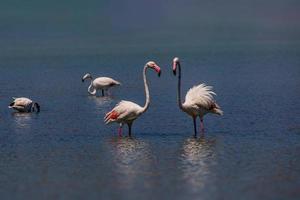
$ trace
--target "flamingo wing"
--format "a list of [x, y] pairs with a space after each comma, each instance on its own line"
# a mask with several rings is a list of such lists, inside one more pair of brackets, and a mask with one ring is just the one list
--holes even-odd
[[203, 83], [190, 88], [186, 95], [185, 100], [185, 102], [186, 104], [195, 105], [202, 107], [203, 107], [209, 110], [210, 109], [215, 105], [218, 106], [215, 102], [213, 95], [217, 95], [212, 91], [212, 86], [207, 86], [207, 85]]
[[98, 77], [100, 78], [96, 78], [93, 82], [95, 84], [101, 87], [108, 86], [120, 85], [120, 82], [117, 81], [111, 78], [107, 77]]
[[14, 99], [13, 102], [9, 105], [12, 106], [24, 106], [24, 107], [30, 104], [31, 103], [33, 102], [29, 99], [24, 97], [20, 97], [22, 98], [12, 98]]
[[117, 121], [131, 121], [135, 119], [140, 115], [140, 111], [142, 108], [138, 105], [132, 102], [122, 100], [124, 101], [119, 102], [112, 110], [105, 115], [104, 120], [106, 124]]

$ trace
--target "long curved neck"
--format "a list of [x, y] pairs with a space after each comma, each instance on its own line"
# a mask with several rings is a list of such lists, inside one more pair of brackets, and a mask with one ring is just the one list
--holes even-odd
[[88, 86], [88, 91], [91, 95], [95, 95], [96, 94], [96, 90], [93, 86], [93, 79], [91, 79], [91, 82], [89, 88]]
[[178, 105], [180, 109], [184, 109], [183, 108], [181, 100], [181, 66], [179, 62], [178, 65], [178, 82], [177, 93], [177, 97]]
[[145, 65], [143, 71], [143, 75], [144, 85], [145, 91], [146, 101], [144, 106], [141, 112], [142, 113], [144, 113], [148, 108], [150, 104], [150, 97], [148, 85], [147, 81], [146, 72], [148, 67], [149, 66]]

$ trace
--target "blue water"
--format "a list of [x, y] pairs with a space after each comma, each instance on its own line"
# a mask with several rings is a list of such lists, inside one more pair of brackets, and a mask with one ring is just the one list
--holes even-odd
[[[299, 45], [291, 43], [240, 43], [229, 46], [220, 44], [188, 48], [176, 46], [163, 46], [157, 49], [138, 49], [133, 47], [130, 51], [113, 50], [96, 53], [93, 48], [84, 53], [70, 52], [61, 55], [49, 50], [34, 53], [30, 52], [18, 52], [14, 55], [1, 56], [0, 69], [0, 199], [197, 199], [300, 199], [300, 173], [300, 68]], [[192, 85], [204, 82], [213, 86], [218, 95], [216, 99], [224, 111], [224, 116], [206, 115], [205, 120], [206, 133], [204, 137], [194, 138], [192, 119], [178, 109], [176, 99], [176, 88], [177, 78], [171, 74], [171, 61], [174, 56], [182, 57], [183, 87], [184, 94]], [[133, 138], [126, 137], [127, 128], [122, 139], [117, 137], [117, 124], [107, 126], [103, 122], [104, 114], [122, 99], [131, 100], [143, 106], [145, 100], [142, 79], [142, 68], [147, 60], [155, 60], [162, 69], [162, 75], [159, 79], [154, 72], [148, 71], [151, 100], [150, 109], [133, 124]], [[95, 76], [109, 76], [122, 82], [122, 86], [111, 90], [108, 97], [90, 97], [87, 92], [88, 83], [81, 83], [81, 76], [88, 72]], [[11, 97], [28, 96], [41, 104], [40, 114], [18, 114], [7, 108]]]

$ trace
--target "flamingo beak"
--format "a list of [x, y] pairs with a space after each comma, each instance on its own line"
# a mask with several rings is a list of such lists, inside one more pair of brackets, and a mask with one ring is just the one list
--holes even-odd
[[154, 69], [158, 74], [159, 78], [161, 74], [161, 70], [159, 66], [155, 65], [154, 68]]
[[40, 112], [40, 106], [37, 102], [36, 104], [37, 108], [37, 112]]
[[176, 62], [173, 62], [173, 65], [172, 70], [174, 75], [176, 76], [176, 70], [177, 66]]

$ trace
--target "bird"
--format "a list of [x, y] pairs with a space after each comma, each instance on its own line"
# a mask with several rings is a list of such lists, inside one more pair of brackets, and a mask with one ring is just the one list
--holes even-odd
[[33, 112], [40, 112], [40, 105], [36, 102], [34, 102], [30, 99], [25, 97], [15, 98], [13, 96], [13, 100], [8, 107], [17, 110], [19, 112], [28, 112], [26, 113]]
[[128, 126], [128, 134], [130, 138], [131, 136], [131, 128], [134, 121], [135, 120], [149, 108], [150, 102], [150, 96], [149, 91], [146, 74], [148, 68], [151, 69], [155, 70], [159, 77], [160, 77], [161, 73], [161, 69], [160, 68], [155, 62], [151, 61], [150, 61], [145, 64], [145, 65], [143, 69], [143, 78], [145, 91], [146, 101], [144, 106], [142, 107], [134, 102], [122, 100], [109, 112], [105, 115], [104, 120], [105, 123], [108, 124], [115, 122], [119, 124], [119, 128], [118, 132], [119, 136], [122, 136], [122, 130], [123, 124], [127, 124]]
[[211, 113], [219, 115], [223, 115], [223, 112], [220, 107], [216, 102], [214, 99], [214, 95], [216, 95], [216, 93], [212, 91], [212, 87], [207, 85], [203, 83], [196, 85], [189, 89], [185, 97], [185, 101], [186, 102], [182, 103], [181, 98], [181, 66], [180, 61], [178, 57], [175, 57], [173, 60], [172, 70], [174, 75], [176, 76], [176, 72], [178, 68], [178, 78], [177, 93], [177, 97], [178, 105], [181, 110], [189, 115], [193, 118], [194, 130], [194, 136], [197, 137], [196, 118], [199, 117], [200, 119], [200, 128], [202, 133], [204, 134], [204, 127], [203, 118], [207, 113]]
[[83, 83], [86, 79], [90, 79], [91, 81], [90, 86], [88, 88], [88, 93], [92, 95], [96, 95], [97, 90], [102, 90], [102, 96], [104, 96], [104, 90], [106, 91], [110, 88], [112, 87], [121, 85], [121, 83], [109, 77], [99, 77], [95, 79], [92, 78], [91, 74], [87, 73], [82, 77], [82, 81]]

